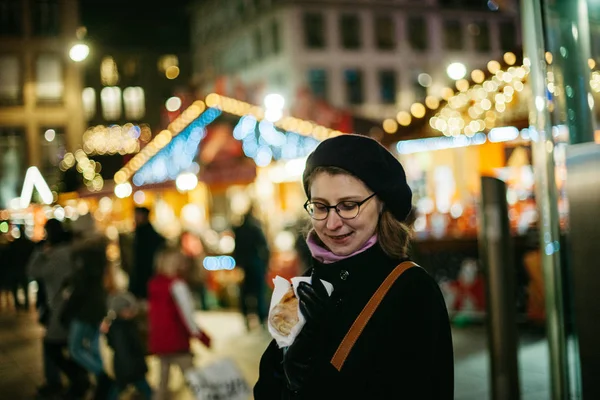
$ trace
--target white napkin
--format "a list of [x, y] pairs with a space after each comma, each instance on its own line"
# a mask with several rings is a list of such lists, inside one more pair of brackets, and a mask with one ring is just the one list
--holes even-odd
[[[280, 333], [270, 324], [272, 310], [280, 301], [284, 295], [289, 289], [291, 284], [297, 297], [297, 287], [300, 282], [304, 282], [311, 283], [311, 277], [294, 277], [291, 279], [291, 283], [286, 279], [280, 276], [276, 276], [273, 280], [274, 288], [270, 303], [268, 330], [280, 348], [291, 345], [304, 325], [306, 321], [299, 309], [298, 314], [299, 321], [291, 330], [289, 335], [285, 336]], [[326, 281], [320, 280], [324, 284], [326, 291], [330, 296], [333, 291], [333, 285]]]

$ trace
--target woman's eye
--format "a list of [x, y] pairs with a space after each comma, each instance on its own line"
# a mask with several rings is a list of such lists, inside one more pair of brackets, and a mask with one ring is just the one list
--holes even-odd
[[324, 211], [328, 208], [323, 204], [319, 203], [313, 203], [313, 206], [315, 210], [320, 211]]
[[338, 205], [338, 209], [342, 211], [348, 211], [352, 210], [356, 207], [357, 203], [355, 202], [343, 202]]

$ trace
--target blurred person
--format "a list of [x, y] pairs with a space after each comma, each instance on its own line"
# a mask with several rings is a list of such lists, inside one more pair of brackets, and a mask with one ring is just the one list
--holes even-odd
[[299, 272], [303, 273], [311, 267], [312, 261], [312, 255], [308, 246], [306, 242], [306, 235], [310, 228], [310, 221], [303, 216], [299, 217], [297, 221], [292, 228], [295, 235], [294, 249], [295, 249], [298, 258], [299, 266]]
[[71, 279], [76, 268], [72, 260], [72, 251], [71, 236], [65, 230], [61, 222], [55, 219], [49, 219], [45, 225], [46, 238], [42, 245], [36, 247], [27, 267], [28, 275], [37, 280], [43, 282], [46, 300], [44, 321], [46, 328], [43, 340], [44, 373], [46, 382], [38, 391], [38, 395], [42, 397], [56, 395], [63, 392], [59, 371], [63, 372], [69, 380], [69, 387], [65, 395], [68, 398], [79, 399], [83, 397], [89, 388], [89, 381], [86, 370], [80, 366], [66, 353], [68, 333], [60, 320], [61, 312], [65, 302], [65, 295], [64, 291]]
[[4, 234], [0, 239], [0, 310], [5, 306], [10, 306], [10, 292], [11, 288], [10, 275], [10, 266], [8, 260], [9, 242], [4, 240]]
[[178, 248], [166, 248], [158, 254], [156, 274], [150, 281], [148, 287], [148, 313], [150, 329], [149, 342], [150, 351], [160, 359], [160, 381], [154, 397], [159, 400], [168, 398], [168, 383], [171, 364], [177, 365], [183, 373], [193, 367], [193, 357], [190, 351], [190, 338], [198, 338], [205, 346], [210, 347], [210, 337], [198, 327], [194, 319], [194, 308], [192, 296], [186, 282], [177, 275], [185, 260], [184, 256]]
[[135, 212], [135, 222], [136, 226], [133, 247], [133, 267], [130, 276], [129, 287], [129, 291], [139, 299], [147, 299], [147, 285], [154, 272], [155, 254], [164, 246], [166, 241], [164, 237], [159, 234], [150, 223], [149, 219], [150, 209], [143, 207], [136, 207]]
[[68, 346], [70, 356], [81, 366], [94, 375], [96, 382], [94, 398], [98, 400], [104, 400], [108, 395], [111, 385], [111, 380], [105, 371], [100, 351], [100, 325], [106, 313], [107, 293], [105, 286], [108, 261], [106, 254], [107, 242], [103, 236], [80, 239], [74, 247], [72, 255], [72, 259], [76, 269], [70, 283], [70, 295], [61, 312], [61, 322], [69, 329]]
[[[259, 378], [254, 389], [255, 400], [290, 398], [299, 399], [388, 399], [449, 400], [453, 398], [453, 347], [449, 320], [443, 296], [437, 283], [424, 269], [410, 263], [407, 252], [412, 231], [405, 223], [412, 206], [412, 193], [407, 183], [403, 167], [389, 151], [375, 140], [364, 136], [348, 134], [324, 140], [308, 157], [303, 177], [304, 189], [308, 199], [304, 206], [312, 221], [312, 229], [306, 238], [312, 254], [312, 269], [305, 274], [312, 277], [312, 283], [300, 283], [297, 289], [299, 309], [307, 321], [290, 346], [279, 348], [275, 340], [267, 347], [260, 361]], [[338, 363], [339, 347], [363, 309], [385, 280], [397, 276], [362, 330], [343, 363]], [[331, 282], [334, 291], [329, 295], [321, 280]]]
[[[10, 243], [7, 249], [6, 257], [9, 268], [9, 278], [12, 290], [15, 307], [18, 310], [29, 310], [29, 279], [26, 268], [30, 258], [35, 249], [35, 243], [26, 236], [24, 226], [19, 224], [19, 229], [20, 235]], [[19, 290], [22, 289], [24, 301], [21, 303], [19, 297]]]
[[191, 292], [196, 296], [201, 310], [206, 311], [210, 308], [208, 306], [207, 285], [207, 272], [203, 265], [203, 261], [205, 257], [205, 247], [201, 238], [190, 232], [185, 231], [181, 234], [179, 243], [182, 252], [185, 257], [185, 261], [179, 274], [186, 282], [190, 288]]
[[237, 265], [243, 270], [244, 276], [240, 286], [240, 307], [245, 319], [247, 329], [250, 330], [249, 317], [254, 311], [257, 315], [260, 323], [265, 327], [268, 313], [266, 276], [269, 264], [270, 252], [266, 237], [259, 221], [253, 214], [253, 207], [244, 216], [242, 223], [233, 229], [235, 240], [235, 247], [233, 255]]
[[136, 297], [127, 291], [113, 293], [108, 300], [108, 312], [101, 325], [101, 332], [106, 335], [107, 343], [113, 352], [113, 368], [116, 384], [112, 387], [108, 400], [117, 400], [121, 394], [130, 386], [134, 386], [144, 400], [150, 400], [152, 396], [152, 390], [146, 378], [148, 369], [145, 357], [145, 347], [140, 344], [138, 326], [135, 320], [138, 312]]

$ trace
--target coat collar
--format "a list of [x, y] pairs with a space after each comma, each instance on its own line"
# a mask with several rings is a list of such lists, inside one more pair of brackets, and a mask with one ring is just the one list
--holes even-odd
[[329, 282], [334, 286], [334, 291], [341, 292], [345, 292], [359, 286], [370, 289], [378, 287], [380, 283], [384, 280], [394, 267], [399, 264], [402, 260], [395, 260], [386, 255], [379, 243], [377, 243], [363, 252], [331, 264], [324, 264], [313, 258], [313, 266], [312, 275]]

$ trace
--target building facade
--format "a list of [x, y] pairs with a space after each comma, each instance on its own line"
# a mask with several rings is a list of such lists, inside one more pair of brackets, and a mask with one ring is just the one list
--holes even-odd
[[406, 109], [415, 101], [421, 101], [428, 95], [440, 95], [443, 88], [454, 83], [447, 75], [447, 65], [457, 62], [463, 63], [467, 71], [483, 67], [491, 59], [500, 58], [505, 51], [519, 51], [521, 46], [518, 12], [512, 0], [492, 2], [462, 0], [322, 1], [250, 0], [226, 1], [199, 1], [192, 9], [192, 41], [194, 81], [202, 94], [212, 90], [221, 90], [238, 97], [242, 93], [249, 101], [261, 103], [265, 93], [275, 92], [282, 94], [291, 108], [300, 100], [307, 89], [311, 97], [324, 100], [333, 107], [351, 110], [353, 115], [376, 120], [394, 117], [399, 109]]
[[[187, 17], [176, 1], [169, 5], [163, 3], [149, 10], [143, 1], [131, 0], [121, 6], [118, 1], [108, 0], [103, 2], [83, 1], [81, 7], [82, 21], [86, 28], [86, 41], [92, 50], [84, 63], [82, 103], [86, 128], [82, 138], [82, 149], [90, 160], [100, 164], [94, 176], [99, 184], [90, 187], [90, 179], [83, 179], [87, 186], [97, 192], [103, 185], [98, 182], [112, 179], [115, 172], [120, 168], [154, 136], [167, 126], [191, 101], [189, 79], [191, 71], [188, 53], [188, 38]], [[120, 7], [121, 13], [114, 13], [114, 7]]]
[[79, 26], [78, 1], [74, 0], [1, 0], [0, 5], [0, 208], [7, 208], [11, 199], [19, 196], [25, 171], [29, 165], [37, 165], [50, 184], [58, 179], [57, 165], [65, 151], [80, 146], [82, 134], [85, 128], [81, 99], [82, 82], [81, 66], [69, 59], [69, 49], [77, 42], [76, 33]]

